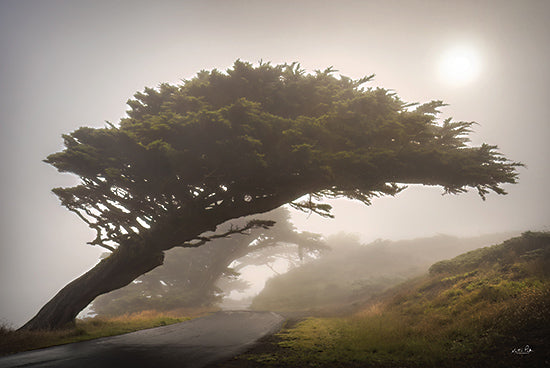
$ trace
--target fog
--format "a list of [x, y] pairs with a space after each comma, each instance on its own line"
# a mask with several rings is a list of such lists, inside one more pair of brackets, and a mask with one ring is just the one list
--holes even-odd
[[290, 269], [287, 273], [268, 279], [263, 289], [252, 301], [251, 309], [268, 310], [286, 313], [306, 311], [310, 314], [334, 314], [353, 310], [357, 305], [362, 306], [372, 300], [380, 300], [381, 293], [391, 287], [427, 273], [431, 265], [440, 261], [450, 259], [469, 251], [486, 246], [499, 243], [519, 234], [503, 233], [467, 238], [462, 238], [440, 235], [431, 237], [397, 241], [380, 240], [367, 244], [361, 244], [357, 236], [341, 233], [327, 237], [327, 243], [331, 248], [318, 258], [304, 264], [300, 267]]
[[[83, 222], [60, 205], [50, 188], [74, 184], [74, 178], [60, 174], [40, 160], [62, 148], [61, 135], [82, 126], [103, 127], [106, 120], [115, 123], [125, 114], [126, 102], [135, 92], [167, 82], [177, 83], [203, 69], [227, 69], [237, 58], [255, 63], [261, 60], [279, 63], [298, 61], [308, 71], [333, 67], [353, 79], [376, 73], [373, 85], [394, 90], [404, 101], [423, 102], [438, 98], [448, 103], [441, 117], [477, 122], [472, 142], [496, 144], [508, 158], [528, 165], [520, 171], [520, 184], [506, 187], [509, 196], [491, 195], [483, 202], [476, 193], [442, 197], [440, 188], [413, 186], [393, 198], [376, 198], [371, 206], [341, 200], [333, 201], [335, 219], [322, 219], [313, 215], [294, 213], [293, 222], [300, 229], [331, 235], [342, 231], [357, 234], [365, 243], [379, 238], [396, 240], [443, 234], [471, 236], [500, 232], [550, 229], [550, 201], [545, 189], [548, 181], [550, 90], [549, 1], [341, 1], [144, 1], [35, 1], [1, 0], [0, 7], [0, 114], [1, 164], [0, 195], [0, 320], [16, 327], [27, 320], [64, 285], [96, 264], [101, 251], [85, 243], [95, 236]], [[458, 49], [469, 50], [457, 56], [453, 74], [448, 71], [447, 55]]]

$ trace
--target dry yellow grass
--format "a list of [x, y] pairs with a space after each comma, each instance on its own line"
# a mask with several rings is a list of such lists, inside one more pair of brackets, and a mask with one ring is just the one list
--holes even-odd
[[100, 317], [88, 318], [76, 321], [75, 326], [60, 330], [50, 331], [19, 331], [0, 325], [0, 355], [5, 355], [13, 353], [69, 343], [122, 334], [139, 330], [172, 324], [199, 317], [214, 312], [213, 308], [184, 308], [163, 312], [151, 310], [111, 317]]

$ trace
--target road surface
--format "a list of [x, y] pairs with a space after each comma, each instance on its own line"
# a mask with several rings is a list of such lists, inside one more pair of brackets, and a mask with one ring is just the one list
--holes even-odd
[[281, 328], [284, 320], [283, 316], [270, 312], [226, 311], [176, 324], [110, 337], [15, 354], [0, 359], [0, 368], [16, 367], [97, 368], [149, 367], [160, 368], [168, 367], [189, 368], [199, 368], [215, 362], [226, 360], [245, 351], [263, 336], [276, 332]]

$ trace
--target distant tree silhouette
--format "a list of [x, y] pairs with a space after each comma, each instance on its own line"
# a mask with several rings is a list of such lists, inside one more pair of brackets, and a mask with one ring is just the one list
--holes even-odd
[[324, 198], [346, 197], [368, 204], [373, 196], [398, 194], [407, 183], [443, 186], [445, 193], [460, 193], [474, 187], [483, 198], [490, 190], [503, 195], [502, 183], [516, 183], [518, 163], [510, 162], [489, 145], [469, 146], [467, 137], [473, 122], [438, 121], [437, 115], [441, 100], [419, 105], [404, 104], [393, 92], [380, 88], [362, 88], [373, 76], [356, 80], [336, 75], [332, 68], [308, 74], [296, 64], [274, 65], [263, 63], [256, 67], [238, 60], [227, 72], [203, 71], [178, 86], [163, 84], [156, 89], [147, 88], [129, 101], [128, 117], [104, 128], [82, 127], [64, 137], [65, 149], [44, 160], [61, 171], [76, 174], [81, 183], [73, 187], [52, 189], [65, 207], [76, 214], [98, 234], [91, 243], [113, 252], [89, 271], [63, 288], [22, 328], [27, 329], [59, 328], [74, 320], [76, 315], [97, 296], [124, 286], [163, 263], [164, 252], [175, 247], [198, 247], [213, 239], [273, 225], [270, 221], [252, 221], [240, 227], [219, 227], [228, 220], [272, 210], [284, 204], [330, 217], [330, 206], [319, 201]]
[[[195, 307], [210, 306], [220, 301], [224, 293], [218, 284], [224, 281], [225, 293], [234, 289], [242, 291], [247, 288], [247, 283], [238, 278], [240, 270], [246, 266], [268, 264], [279, 259], [284, 259], [295, 266], [306, 260], [315, 258], [324, 250], [328, 249], [320, 235], [306, 232], [298, 232], [290, 221], [290, 212], [284, 208], [280, 208], [261, 216], [276, 221], [275, 225], [267, 231], [262, 229], [253, 229], [247, 238], [242, 236], [221, 238], [194, 249], [172, 249], [167, 255], [164, 265], [149, 272], [122, 288], [100, 296], [92, 303], [92, 310], [101, 315], [116, 315], [152, 309], [159, 310], [167, 310], [184, 307]], [[251, 218], [239, 219], [241, 226], [247, 223]]]

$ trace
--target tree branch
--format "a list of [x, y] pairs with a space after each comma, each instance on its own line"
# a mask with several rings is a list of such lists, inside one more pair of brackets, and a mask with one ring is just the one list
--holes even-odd
[[174, 247], [194, 248], [198, 247], [212, 240], [227, 237], [233, 234], [242, 234], [251, 229], [260, 227], [266, 229], [267, 229], [275, 225], [275, 221], [263, 220], [259, 220], [255, 219], [250, 221], [243, 227], [235, 227], [231, 226], [229, 230], [223, 233], [219, 234], [215, 234], [210, 236], [204, 237], [197, 237], [195, 242], [185, 242], [176, 246]]

